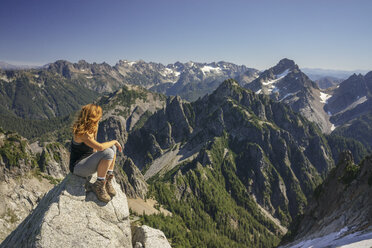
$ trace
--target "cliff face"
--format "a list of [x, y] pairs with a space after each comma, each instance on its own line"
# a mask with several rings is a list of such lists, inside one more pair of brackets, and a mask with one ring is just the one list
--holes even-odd
[[[332, 170], [326, 180], [316, 190], [306, 209], [303, 217], [297, 226], [293, 227], [297, 232], [293, 234], [295, 242], [287, 247], [304, 240], [309, 240], [317, 238], [322, 239], [321, 237], [329, 237], [336, 233], [338, 238], [357, 233], [371, 232], [372, 220], [372, 212], [371, 207], [372, 201], [371, 197], [372, 191], [372, 156], [366, 157], [359, 165], [355, 165], [351, 153], [348, 151], [342, 153], [336, 168]], [[371, 238], [368, 238], [371, 245]]]

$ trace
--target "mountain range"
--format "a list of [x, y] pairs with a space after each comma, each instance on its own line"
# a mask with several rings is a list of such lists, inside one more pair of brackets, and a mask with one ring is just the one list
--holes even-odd
[[40, 66], [24, 65], [16, 65], [0, 61], [0, 69], [5, 70], [25, 70], [30, 69], [41, 68], [44, 66]]
[[[277, 245], [288, 229], [293, 230], [296, 222], [300, 223], [299, 233], [291, 235], [291, 241], [309, 238], [304, 234], [307, 217], [302, 220], [299, 216], [312, 216], [315, 195], [327, 192], [323, 198], [333, 193], [331, 187], [343, 188], [333, 181], [347, 179], [346, 185], [353, 184], [355, 177], [345, 173], [356, 171], [354, 163], [349, 167], [338, 164], [335, 171], [335, 161], [341, 151], [348, 149], [361, 164], [371, 146], [369, 132], [371, 128], [371, 72], [365, 75], [353, 75], [339, 84], [323, 90], [304, 73], [293, 60], [283, 59], [276, 65], [263, 72], [225, 62], [211, 63], [177, 63], [165, 66], [155, 63], [121, 61], [113, 67], [107, 64], [90, 64], [84, 61], [76, 63], [58, 61], [40, 69], [0, 71], [1, 97], [1, 126], [7, 130], [17, 128], [34, 139], [29, 141], [11, 132], [0, 130], [0, 176], [6, 180], [29, 174], [58, 183], [57, 179], [65, 176], [67, 171], [58, 167], [66, 168], [66, 145], [71, 137], [69, 128], [76, 110], [82, 105], [94, 101], [103, 107], [104, 113], [97, 137], [99, 141], [118, 139], [124, 146], [124, 155], [119, 155], [117, 161], [117, 180], [127, 195], [144, 199], [153, 198], [173, 215], [142, 215], [140, 222], [163, 230], [173, 246], [192, 247], [205, 245], [212, 247], [272, 247]], [[30, 206], [18, 216], [13, 206], [19, 204], [8, 193], [3, 221], [8, 233], [30, 210]], [[326, 205], [317, 205], [324, 209], [317, 218], [327, 218], [329, 213]], [[26, 191], [19, 199], [35, 196], [35, 192]], [[312, 233], [321, 230], [312, 222]], [[334, 206], [333, 211], [342, 211], [345, 207]], [[38, 203], [33, 199], [31, 209]], [[338, 190], [340, 199], [344, 193]]]
[[[182, 230], [172, 234], [170, 238], [189, 239], [192, 246], [208, 243], [217, 245], [220, 241], [227, 245], [249, 246], [258, 244], [272, 246], [285, 231], [287, 226], [296, 215], [302, 212], [307, 202], [307, 198], [329, 169], [333, 167], [332, 155], [325, 138], [317, 127], [281, 103], [243, 88], [235, 80], [228, 80], [223, 83], [211, 94], [191, 103], [183, 100], [179, 97], [168, 97], [165, 107], [148, 117], [142, 126], [129, 132], [125, 147], [125, 152], [143, 172], [145, 178], [150, 184], [150, 193], [162, 204], [182, 219], [185, 226], [192, 227], [190, 235], [181, 234]], [[210, 237], [196, 233], [205, 233], [213, 223], [217, 223], [218, 238], [213, 242]], [[253, 233], [260, 232], [266, 233], [261, 240], [255, 241], [246, 236], [248, 226], [253, 229]], [[207, 216], [205, 227], [197, 225]], [[111, 129], [118, 130], [117, 125], [107, 124]], [[122, 138], [119, 132], [111, 138]], [[169, 229], [164, 229], [165, 234], [172, 233]], [[194, 216], [191, 220], [185, 217], [190, 214]], [[277, 233], [273, 237], [270, 233]], [[249, 223], [258, 223], [253, 226]]]

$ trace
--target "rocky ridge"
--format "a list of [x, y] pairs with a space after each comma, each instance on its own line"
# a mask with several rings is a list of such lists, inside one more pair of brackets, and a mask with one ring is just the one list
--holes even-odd
[[[287, 246], [289, 247], [306, 240], [316, 239], [330, 235], [334, 233], [338, 233], [337, 238], [344, 237], [359, 232], [371, 232], [372, 228], [372, 213], [370, 208], [371, 202], [370, 196], [371, 192], [372, 176], [372, 160], [371, 156], [366, 157], [359, 165], [354, 164], [353, 158], [350, 151], [345, 151], [340, 156], [338, 164], [330, 173], [325, 181], [316, 189], [313, 197], [310, 201], [301, 220], [292, 227], [292, 238], [294, 242]], [[371, 246], [372, 241], [368, 240]]]
[[56, 73], [77, 83], [83, 86], [98, 92], [111, 92], [120, 88], [124, 85], [131, 84], [137, 85], [168, 95], [179, 95], [188, 100], [195, 100], [207, 93], [211, 92], [224, 80], [230, 78], [241, 78], [245, 83], [257, 77], [258, 71], [254, 69], [243, 66], [239, 66], [232, 63], [224, 62], [203, 63], [189, 62], [185, 63], [177, 62], [173, 64], [165, 65], [159, 63], [149, 62], [148, 63], [141, 60], [133, 62], [125, 60], [120, 60], [116, 65], [112, 67], [105, 63], [99, 64], [94, 63], [90, 64], [83, 60], [76, 63], [60, 60], [50, 64], [47, 70], [51, 72]]
[[362, 115], [369, 113], [372, 109], [372, 72], [369, 72], [364, 76], [360, 74], [358, 75], [354, 74], [344, 81], [336, 88], [335, 88], [331, 94], [332, 96], [328, 100], [325, 109], [330, 116], [330, 120], [335, 126], [339, 126], [347, 123], [357, 118]]
[[[311, 195], [314, 188], [322, 181], [322, 177], [333, 165], [331, 153], [326, 141], [319, 130], [305, 119], [291, 111], [282, 103], [271, 100], [265, 95], [253, 93], [240, 87], [238, 83], [232, 80], [227, 80], [219, 86], [217, 90], [193, 103], [187, 102], [178, 97], [169, 98], [165, 108], [157, 112], [148, 119], [141, 128], [130, 133], [125, 148], [125, 152], [139, 168], [144, 169], [145, 177], [153, 183], [163, 179], [173, 184], [178, 189], [173, 192], [175, 197], [181, 202], [201, 193], [197, 187], [189, 184], [191, 174], [195, 172], [204, 180], [209, 171], [209, 167], [219, 171], [222, 163], [231, 163], [230, 168], [237, 168], [232, 173], [236, 181], [246, 185], [242, 190], [247, 196], [234, 196], [233, 189], [229, 188], [229, 183], [234, 184], [230, 178], [222, 190], [231, 191], [232, 198], [239, 202], [243, 201], [239, 197], [258, 204], [282, 225], [287, 225], [294, 216], [301, 212], [306, 204], [306, 198]], [[217, 139], [222, 139], [224, 143], [219, 153], [226, 154], [216, 161], [215, 155], [218, 151], [211, 151]], [[210, 183], [217, 188], [221, 187]], [[222, 160], [230, 162], [217, 162]], [[210, 182], [211, 177], [207, 176]]]

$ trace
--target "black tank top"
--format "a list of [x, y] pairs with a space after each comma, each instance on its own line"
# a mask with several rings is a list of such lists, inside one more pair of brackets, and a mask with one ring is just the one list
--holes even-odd
[[71, 141], [70, 152], [70, 159], [69, 168], [72, 173], [73, 171], [75, 166], [78, 162], [92, 154], [93, 154], [93, 148], [92, 148], [88, 146], [84, 143], [78, 143], [73, 140], [73, 137]]

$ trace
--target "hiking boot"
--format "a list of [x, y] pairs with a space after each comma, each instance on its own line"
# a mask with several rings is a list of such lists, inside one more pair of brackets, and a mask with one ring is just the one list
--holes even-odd
[[107, 174], [106, 177], [106, 190], [108, 194], [112, 197], [114, 197], [116, 194], [116, 192], [112, 184], [112, 180], [114, 177], [114, 175], [112, 174]]
[[105, 185], [106, 180], [98, 180], [93, 184], [92, 184], [91, 188], [93, 192], [94, 192], [99, 200], [106, 203], [110, 201], [111, 199], [110, 195], [107, 193]]

